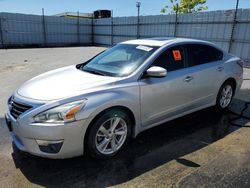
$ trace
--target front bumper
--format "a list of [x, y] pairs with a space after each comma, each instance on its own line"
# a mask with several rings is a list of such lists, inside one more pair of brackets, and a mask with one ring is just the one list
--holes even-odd
[[[7, 125], [14, 143], [20, 150], [27, 152], [34, 155], [44, 157], [57, 159], [55, 158], [68, 158], [83, 155], [84, 145], [84, 137], [87, 127], [86, 123], [89, 121], [87, 119], [73, 122], [65, 124], [53, 124], [49, 125], [41, 124], [21, 124], [18, 120], [15, 120], [8, 112], [5, 117]], [[46, 146], [50, 147], [52, 148], [46, 148]], [[55, 146], [54, 150], [49, 150], [54, 148]]]

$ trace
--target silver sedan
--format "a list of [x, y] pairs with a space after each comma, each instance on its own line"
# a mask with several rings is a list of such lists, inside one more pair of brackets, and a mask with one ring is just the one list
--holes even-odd
[[67, 158], [81, 155], [85, 153], [97, 158], [109, 158], [118, 153], [127, 143], [131, 137], [136, 137], [140, 132], [163, 123], [196, 111], [215, 105], [221, 110], [226, 109], [230, 104], [234, 95], [242, 85], [243, 61], [239, 58], [227, 53], [210, 42], [190, 39], [172, 38], [153, 38], [149, 39], [134, 40], [121, 43], [103, 52], [84, 63], [53, 70], [38, 76], [24, 83], [8, 100], [8, 110], [6, 114], [6, 121], [14, 143], [21, 150], [39, 156], [51, 158]]

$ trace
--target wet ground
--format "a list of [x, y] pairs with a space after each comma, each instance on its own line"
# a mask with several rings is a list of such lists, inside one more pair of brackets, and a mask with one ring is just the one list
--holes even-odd
[[[85, 59], [97, 52], [103, 50], [103, 48], [59, 48], [55, 49], [33, 49], [0, 51], [0, 67], [2, 67], [0, 74], [0, 175], [0, 187], [32, 187], [36, 186], [51, 187], [106, 187], [110, 186], [121, 187], [250, 187], [250, 123], [243, 118], [232, 121], [236, 116], [228, 112], [220, 113], [216, 109], [212, 108], [197, 112], [162, 125], [139, 134], [137, 138], [132, 140], [127, 148], [111, 160], [101, 161], [95, 160], [86, 156], [64, 160], [53, 160], [36, 157], [19, 151], [12, 145], [3, 117], [5, 107], [4, 103], [10, 93], [21, 83], [38, 73], [54, 68], [70, 64], [74, 64], [83, 59]], [[250, 101], [250, 70], [245, 69], [245, 80], [241, 90], [232, 104], [231, 110], [239, 114], [245, 106], [245, 102]], [[242, 115], [246, 116], [250, 116], [250, 105]], [[74, 57], [72, 61], [69, 62], [70, 57]], [[48, 63], [49, 59], [52, 64]], [[8, 66], [13, 68], [5, 68]]]

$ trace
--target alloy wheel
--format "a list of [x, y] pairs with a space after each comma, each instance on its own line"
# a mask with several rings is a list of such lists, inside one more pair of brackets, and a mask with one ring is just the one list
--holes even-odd
[[225, 85], [221, 91], [221, 96], [219, 101], [220, 103], [221, 108], [225, 108], [228, 107], [232, 99], [233, 93], [233, 89], [231, 85]]
[[95, 139], [95, 143], [97, 150], [101, 153], [105, 155], [113, 154], [114, 153], [121, 148], [125, 141], [127, 136], [127, 125], [124, 119], [120, 117], [113, 117], [103, 122], [105, 123], [102, 123], [96, 134]]

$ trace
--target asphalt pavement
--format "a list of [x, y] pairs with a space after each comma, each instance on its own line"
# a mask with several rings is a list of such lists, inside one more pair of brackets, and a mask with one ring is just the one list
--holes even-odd
[[[221, 187], [250, 187], [250, 124], [248, 120], [236, 116], [229, 112], [222, 113], [213, 108], [200, 111], [148, 130], [140, 134], [129, 143], [128, 147], [117, 156], [112, 159], [103, 161], [92, 159], [86, 156], [62, 160], [54, 160], [37, 157], [18, 151], [12, 144], [4, 119], [4, 113], [6, 109], [6, 100], [20, 84], [36, 75], [49, 70], [67, 65], [76, 64], [84, 61], [105, 49], [101, 47], [79, 47], [75, 48], [56, 48], [0, 50], [0, 187], [125, 187]], [[245, 69], [243, 86], [233, 102], [230, 109], [234, 112], [240, 114], [246, 103], [250, 101], [250, 69]], [[250, 105], [242, 115], [250, 117]]]

